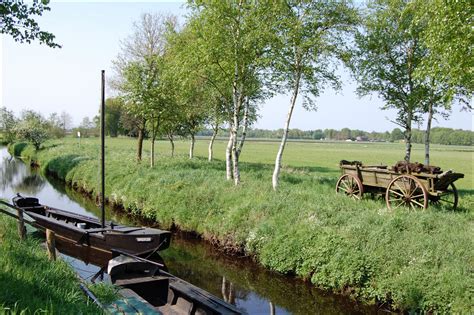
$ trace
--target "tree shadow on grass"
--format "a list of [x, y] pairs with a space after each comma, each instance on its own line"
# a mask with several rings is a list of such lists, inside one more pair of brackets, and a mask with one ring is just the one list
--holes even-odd
[[[458, 203], [458, 207], [454, 210], [450, 210], [454, 212], [468, 213], [474, 211], [474, 207], [473, 209], [474, 203], [474, 190], [472, 189], [458, 189], [458, 194], [459, 198]], [[462, 201], [467, 199], [469, 201], [462, 203], [464, 202]]]

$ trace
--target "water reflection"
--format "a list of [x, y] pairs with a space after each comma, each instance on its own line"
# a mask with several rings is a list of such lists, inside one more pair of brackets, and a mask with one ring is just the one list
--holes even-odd
[[0, 174], [1, 178], [0, 185], [0, 190], [3, 192], [9, 191], [27, 194], [30, 195], [35, 195], [44, 188], [45, 181], [38, 172], [29, 169], [23, 162], [8, 155], [7, 151], [3, 150], [6, 155], [0, 153], [1, 162], [0, 167]]
[[231, 257], [225, 255], [206, 243], [193, 239], [188, 238], [184, 235], [173, 235], [172, 247], [160, 253], [166, 262], [170, 272], [186, 280], [235, 305], [249, 314], [373, 314], [377, 313], [377, 309], [357, 304], [347, 298], [327, 293], [297, 279], [272, 272], [260, 267], [247, 258]]

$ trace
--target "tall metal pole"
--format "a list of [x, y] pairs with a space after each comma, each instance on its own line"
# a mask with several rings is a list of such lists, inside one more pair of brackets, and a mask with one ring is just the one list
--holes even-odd
[[105, 228], [105, 70], [101, 70], [101, 98], [100, 123], [101, 145], [101, 195], [100, 199], [101, 205], [101, 222], [102, 228]]

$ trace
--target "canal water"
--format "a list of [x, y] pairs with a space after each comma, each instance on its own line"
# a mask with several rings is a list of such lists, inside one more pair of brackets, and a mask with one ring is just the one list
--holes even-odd
[[[378, 314], [378, 309], [358, 304], [348, 298], [335, 295], [319, 290], [300, 280], [278, 274], [267, 270], [245, 257], [228, 256], [207, 243], [185, 235], [174, 234], [170, 248], [160, 252], [171, 273], [235, 305], [246, 314]], [[18, 159], [10, 156], [6, 148], [0, 146], [0, 198], [10, 199], [18, 193], [27, 196], [36, 196], [42, 204], [95, 217], [99, 217], [99, 209], [93, 201], [67, 187], [61, 182], [44, 176]], [[86, 253], [81, 253], [79, 259], [63, 253], [62, 257], [71, 264], [82, 278], [91, 280], [101, 267], [94, 265], [95, 259]], [[139, 223], [121, 213], [107, 209], [106, 218], [115, 222], [130, 223]], [[106, 274], [101, 279], [109, 281]]]

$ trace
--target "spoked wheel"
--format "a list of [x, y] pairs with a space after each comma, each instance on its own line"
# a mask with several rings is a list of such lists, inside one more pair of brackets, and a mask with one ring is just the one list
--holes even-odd
[[430, 200], [434, 205], [442, 208], [455, 210], [457, 208], [458, 202], [458, 193], [454, 183], [451, 183], [448, 188], [448, 189], [436, 196], [430, 196]]
[[386, 204], [389, 209], [395, 209], [403, 206], [408, 207], [411, 209], [416, 210], [417, 208], [426, 209], [428, 205], [428, 194], [426, 189], [422, 183], [415, 177], [410, 175], [401, 175], [392, 180], [389, 185], [386, 191]]
[[354, 199], [360, 200], [362, 197], [363, 191], [363, 187], [362, 183], [359, 178], [349, 174], [345, 174], [341, 176], [337, 182], [336, 187], [336, 192], [339, 193], [343, 193], [348, 196]]

